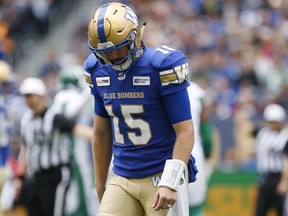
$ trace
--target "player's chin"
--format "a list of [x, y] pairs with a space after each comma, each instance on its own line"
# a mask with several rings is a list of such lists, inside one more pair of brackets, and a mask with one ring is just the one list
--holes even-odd
[[113, 64], [120, 64], [120, 62], [124, 59], [115, 59], [110, 62]]

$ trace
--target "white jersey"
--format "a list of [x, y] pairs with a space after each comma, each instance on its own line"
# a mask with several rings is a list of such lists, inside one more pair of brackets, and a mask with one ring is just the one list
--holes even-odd
[[[86, 208], [88, 212], [88, 216], [91, 216], [96, 214], [99, 209], [97, 196], [94, 189], [93, 184], [93, 172], [91, 152], [91, 143], [85, 139], [77, 137], [74, 137], [75, 144], [72, 149], [74, 157], [77, 163], [81, 177], [73, 176], [72, 179], [71, 185], [67, 193], [66, 203], [65, 210], [66, 215], [72, 215], [77, 212], [77, 208], [80, 204], [81, 199], [85, 201]], [[53, 106], [58, 108], [62, 110], [62, 112], [66, 117], [75, 119], [79, 123], [88, 125], [92, 123], [93, 114], [91, 115], [93, 107], [93, 99], [89, 91], [90, 91], [88, 87], [83, 90], [79, 89], [81, 88], [72, 87], [67, 88], [60, 91], [54, 96]], [[84, 194], [85, 197], [81, 197], [79, 193], [82, 184], [83, 184]], [[75, 199], [75, 197], [80, 197], [80, 200]]]
[[191, 106], [191, 110], [194, 127], [194, 131], [196, 132], [194, 136], [195, 136], [195, 141], [194, 146], [197, 142], [197, 144], [201, 144], [200, 135], [200, 129], [201, 119], [200, 119], [203, 108], [203, 105], [201, 101], [204, 99], [205, 95], [205, 91], [201, 88], [196, 83], [190, 82], [190, 86], [187, 88], [189, 96]]
[[205, 98], [205, 91], [196, 84], [197, 83], [190, 82], [190, 86], [187, 88], [189, 96], [191, 106], [191, 110], [195, 134], [194, 132], [195, 139], [194, 146], [192, 152], [193, 156], [194, 156], [196, 161], [196, 165], [198, 169], [197, 178], [196, 182], [191, 183], [188, 185], [189, 205], [190, 207], [195, 206], [202, 204], [205, 200], [207, 189], [207, 182], [205, 170], [205, 161], [203, 149], [201, 141], [200, 131], [201, 119], [201, 114], [203, 109], [203, 105], [201, 101]]

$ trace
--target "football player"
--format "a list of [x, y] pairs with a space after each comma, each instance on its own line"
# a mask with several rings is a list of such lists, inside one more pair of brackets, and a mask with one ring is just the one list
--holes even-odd
[[[71, 136], [72, 145], [69, 147], [73, 155], [71, 166], [72, 174], [71, 182], [67, 192], [65, 203], [65, 215], [68, 216], [78, 215], [85, 216], [95, 216], [98, 210], [97, 199], [95, 191], [93, 189], [93, 178], [91, 158], [91, 141], [77, 136]], [[86, 125], [91, 125], [93, 118], [90, 111], [93, 109], [93, 104], [90, 98], [92, 97], [86, 84], [83, 74], [83, 69], [82, 65], [74, 64], [70, 63], [61, 67], [62, 68], [59, 72], [59, 85], [61, 88], [56, 94], [54, 98], [53, 105], [54, 107], [58, 107], [65, 116], [73, 119], [77, 122]]]
[[[166, 46], [151, 48], [144, 45], [142, 38], [145, 25], [138, 25], [138, 18], [131, 8], [121, 3], [114, 2], [105, 4], [98, 8], [92, 17], [88, 27], [88, 42], [92, 53], [86, 60], [84, 64], [86, 80], [91, 88], [91, 92], [94, 97], [94, 125], [93, 152], [96, 189], [100, 203], [99, 216], [115, 215], [120, 216], [141, 216], [145, 215], [162, 216], [166, 215], [181, 216], [189, 216], [188, 209], [187, 180], [189, 173], [190, 181], [195, 181], [197, 170], [194, 164], [194, 158], [190, 155], [194, 141], [194, 133], [187, 88], [190, 84], [187, 80], [188, 68], [186, 56], [181, 52]], [[107, 178], [112, 152], [114, 156], [113, 163], [113, 174], [106, 188]], [[187, 173], [187, 164], [190, 172]]]
[[[193, 116], [194, 129], [195, 133], [195, 140], [193, 149], [192, 153], [196, 160], [196, 164], [199, 171], [197, 175], [197, 180], [193, 183], [188, 185], [189, 209], [189, 216], [202, 216], [203, 212], [202, 208], [203, 208], [205, 202], [207, 190], [207, 186], [208, 178], [206, 177], [205, 166], [205, 159], [204, 152], [202, 144], [203, 140], [201, 134], [201, 124], [206, 124], [210, 123], [207, 120], [204, 99], [205, 101], [205, 92], [198, 84], [194, 82], [190, 82], [190, 86], [187, 88], [188, 90], [191, 107], [191, 112]], [[197, 194], [197, 196], [194, 195]]]

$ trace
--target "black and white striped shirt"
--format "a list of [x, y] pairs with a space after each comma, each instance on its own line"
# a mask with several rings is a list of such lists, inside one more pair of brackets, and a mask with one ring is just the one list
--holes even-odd
[[257, 164], [257, 168], [260, 173], [281, 173], [283, 170], [284, 160], [284, 156], [288, 154], [288, 128], [284, 128], [280, 131], [276, 131], [272, 130], [267, 127], [263, 127], [258, 133], [256, 137], [256, 146]]
[[47, 170], [51, 168], [63, 165], [69, 164], [71, 157], [71, 133], [76, 123], [72, 120], [68, 119], [59, 113], [59, 110], [53, 108], [49, 108], [41, 115], [36, 115], [31, 111], [26, 112], [23, 117], [21, 121], [21, 130], [22, 142], [24, 146], [28, 149], [28, 172], [32, 174], [39, 171], [43, 170]]

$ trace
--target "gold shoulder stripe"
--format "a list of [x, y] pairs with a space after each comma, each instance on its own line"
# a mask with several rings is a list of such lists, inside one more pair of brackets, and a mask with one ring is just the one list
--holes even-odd
[[160, 77], [162, 85], [163, 85], [163, 83], [174, 81], [178, 78], [177, 77], [175, 73], [174, 74], [174, 69], [169, 69], [171, 70], [161, 71], [160, 73]]
[[85, 71], [84, 70], [84, 75], [86, 83], [91, 87], [93, 87], [92, 81], [90, 73], [89, 73]]
[[161, 75], [160, 74], [161, 83], [169, 82], [174, 81], [178, 78], [177, 77], [175, 73], [171, 73], [173, 74]]
[[91, 77], [85, 75], [85, 79], [88, 84], [92, 84], [92, 82]]
[[175, 67], [172, 69], [160, 72], [160, 78], [162, 86], [165, 86], [170, 84], [174, 84], [181, 83], [186, 80], [187, 80], [187, 76], [189, 72], [188, 69], [188, 64], [186, 63]]

